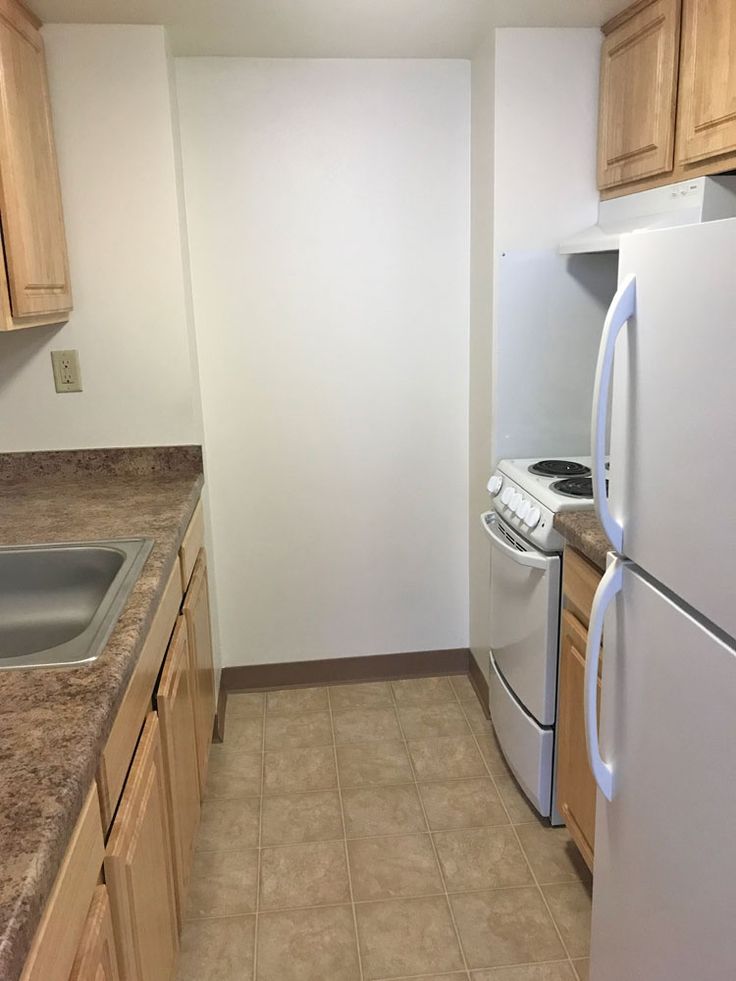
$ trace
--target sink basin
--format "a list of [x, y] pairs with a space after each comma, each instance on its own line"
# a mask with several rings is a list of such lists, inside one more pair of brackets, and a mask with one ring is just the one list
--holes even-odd
[[152, 541], [145, 539], [0, 548], [0, 669], [28, 667], [70, 666], [93, 661], [100, 655], [152, 547]]

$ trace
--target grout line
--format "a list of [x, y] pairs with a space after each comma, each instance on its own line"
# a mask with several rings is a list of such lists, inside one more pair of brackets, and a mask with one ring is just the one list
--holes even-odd
[[261, 740], [261, 772], [259, 808], [258, 843], [256, 889], [256, 911], [254, 933], [253, 968], [253, 981], [256, 981], [258, 970], [258, 950], [260, 909], [261, 899], [261, 877], [262, 843], [263, 806], [265, 783], [265, 752], [267, 709], [267, 697], [263, 698], [263, 714], [261, 718], [262, 729]]
[[[496, 789], [503, 808], [506, 812], [519, 847], [527, 863], [535, 885], [549, 916], [571, 969], [577, 975], [571, 956], [548, 902], [516, 827], [511, 820], [510, 813], [493, 774], [481, 751], [477, 733], [471, 730], [476, 746], [486, 769]], [[459, 702], [466, 718], [467, 718], [462, 702]], [[492, 723], [488, 722], [490, 727], [492, 732]]]
[[[394, 704], [394, 708], [406, 752], [414, 779], [414, 786], [416, 795], [419, 800], [430, 841], [436, 864], [444, 890], [445, 901], [450, 917], [466, 975], [469, 979], [469, 966], [462, 942], [454, 911], [450, 902], [444, 873], [435, 842], [431, 832], [431, 828], [422, 796], [419, 789], [419, 783], [407, 739], [401, 721], [398, 702], [396, 701], [394, 688], [392, 684], [391, 689]], [[455, 694], [455, 692], [450, 681], [449, 686]]]
[[347, 831], [340, 779], [333, 711], [329, 686], [327, 692], [328, 709], [332, 736], [332, 742], [337, 790], [343, 831], [343, 844], [349, 891], [351, 910], [353, 918], [355, 939], [360, 981], [364, 980], [364, 975], [358, 930], [357, 913], [352, 880], [348, 847]]

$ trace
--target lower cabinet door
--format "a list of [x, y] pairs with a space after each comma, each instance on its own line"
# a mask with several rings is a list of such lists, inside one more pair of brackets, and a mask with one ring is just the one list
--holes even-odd
[[197, 558], [183, 606], [183, 611], [186, 622], [190, 661], [192, 674], [195, 679], [194, 705], [200, 790], [203, 794], [206, 781], [207, 765], [215, 712], [214, 677], [209, 600], [207, 577], [206, 552], [202, 547]]
[[121, 976], [119, 971], [108, 892], [105, 885], [99, 885], [95, 891], [75, 961], [68, 981], [120, 981]]
[[587, 632], [580, 622], [568, 611], [564, 609], [562, 617], [560, 660], [557, 779], [557, 807], [565, 821], [569, 832], [591, 870], [593, 865], [596, 801], [596, 785], [588, 763], [585, 732], [584, 701], [585, 654], [587, 643]]
[[197, 750], [194, 717], [194, 677], [191, 672], [185, 620], [180, 615], [169, 646], [156, 698], [160, 727], [169, 814], [170, 818], [178, 924], [181, 929], [192, 861], [195, 837], [199, 822], [200, 802]]
[[165, 778], [162, 757], [158, 716], [152, 712], [147, 717], [110, 835], [104, 862], [104, 874], [109, 893], [121, 981], [171, 981], [174, 975], [178, 948], [178, 935]]

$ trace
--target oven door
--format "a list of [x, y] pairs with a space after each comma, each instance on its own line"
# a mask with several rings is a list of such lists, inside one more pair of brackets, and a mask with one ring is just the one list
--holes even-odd
[[482, 524], [492, 544], [490, 590], [490, 636], [493, 659], [507, 686], [526, 711], [542, 726], [553, 726], [555, 721], [560, 601], [560, 556], [537, 551], [494, 513], [488, 512], [482, 516]]

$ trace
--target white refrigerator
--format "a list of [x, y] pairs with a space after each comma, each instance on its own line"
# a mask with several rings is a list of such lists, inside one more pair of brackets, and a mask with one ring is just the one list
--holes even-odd
[[[593, 476], [597, 511], [614, 551], [593, 603], [586, 667], [586, 733], [590, 763], [598, 784], [591, 945], [590, 981], [734, 981], [736, 973], [736, 218], [696, 226], [627, 235], [621, 242], [618, 291], [606, 318], [598, 361], [593, 412]], [[601, 634], [604, 640], [600, 722], [596, 717], [596, 683]], [[610, 423], [610, 476], [605, 469], [606, 433]]]

